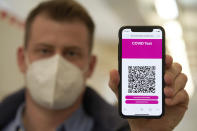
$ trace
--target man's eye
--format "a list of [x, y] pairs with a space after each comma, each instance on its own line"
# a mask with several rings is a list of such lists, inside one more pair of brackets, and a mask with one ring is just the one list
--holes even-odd
[[76, 56], [77, 54], [77, 53], [73, 51], [69, 51], [68, 53], [67, 51], [67, 55], [72, 56]]
[[40, 53], [45, 54], [47, 54], [51, 52], [50, 50], [46, 49], [42, 49], [41, 48]]

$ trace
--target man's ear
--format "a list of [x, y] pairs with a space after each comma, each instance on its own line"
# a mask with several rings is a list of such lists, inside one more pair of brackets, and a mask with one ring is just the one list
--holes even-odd
[[20, 70], [23, 74], [25, 73], [27, 68], [25, 60], [25, 50], [23, 46], [22, 46], [18, 48], [17, 53], [17, 60], [18, 66]]
[[89, 66], [87, 76], [87, 78], [90, 78], [92, 75], [96, 66], [97, 61], [97, 57], [94, 55], [93, 54], [90, 58]]

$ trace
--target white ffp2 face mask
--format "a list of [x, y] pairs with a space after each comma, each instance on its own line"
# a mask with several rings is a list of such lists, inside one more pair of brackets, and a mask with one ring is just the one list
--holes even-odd
[[82, 92], [84, 88], [84, 84], [83, 73], [78, 67], [66, 60], [62, 57], [60, 55], [56, 55], [52, 57], [34, 62], [28, 66], [28, 68], [26, 76], [26, 81], [27, 87], [29, 90], [31, 96], [36, 103], [47, 108], [52, 109], [63, 109], [68, 107], [72, 105], [77, 99]]

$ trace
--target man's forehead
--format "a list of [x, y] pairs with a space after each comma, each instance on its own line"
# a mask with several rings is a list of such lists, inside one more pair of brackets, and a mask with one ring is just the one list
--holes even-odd
[[[49, 28], [47, 29], [52, 29], [57, 28], [58, 30], [62, 29], [63, 30], [71, 30], [76, 29], [79, 31], [77, 32], [83, 31], [83, 34], [86, 33], [88, 34], [88, 30], [85, 24], [81, 21], [76, 19], [70, 20], [65, 20], [61, 21], [55, 20], [54, 19], [49, 17], [49, 16], [41, 14], [41, 15], [36, 16], [33, 22], [32, 23], [32, 28], [39, 27], [37, 28], [41, 28], [48, 27], [45, 29]], [[56, 27], [60, 27], [59, 29]]]
[[67, 44], [78, 44], [87, 46], [87, 45], [89, 41], [88, 35], [88, 31], [86, 27], [83, 23], [79, 21], [71, 22], [59, 22], [51, 19], [45, 16], [41, 15], [38, 15], [32, 24], [31, 33], [30, 39], [34, 41], [39, 41], [42, 43], [47, 40], [51, 42], [51, 44], [58, 42], [58, 41]]

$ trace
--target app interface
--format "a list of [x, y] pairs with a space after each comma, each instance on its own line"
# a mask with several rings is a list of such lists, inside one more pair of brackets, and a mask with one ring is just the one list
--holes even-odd
[[144, 116], [160, 116], [162, 113], [162, 31], [159, 29], [155, 29], [151, 32], [134, 32], [130, 29], [124, 29], [122, 32], [122, 69], [121, 73], [122, 77], [122, 111], [123, 115]]

